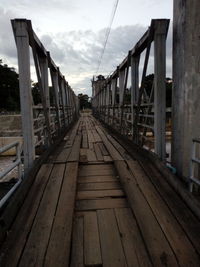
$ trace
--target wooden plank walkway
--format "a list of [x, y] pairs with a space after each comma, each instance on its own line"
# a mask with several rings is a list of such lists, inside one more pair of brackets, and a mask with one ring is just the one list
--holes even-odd
[[170, 186], [160, 175], [152, 165], [147, 163], [145, 167], [131, 157], [121, 145], [111, 136], [105, 130], [91, 115], [82, 114], [81, 118], [49, 158], [47, 162], [42, 165], [28, 194], [1, 248], [0, 261], [0, 266], [18, 266], [22, 267], [37, 266], [72, 266], [131, 266], [200, 266], [200, 223], [198, 219]]

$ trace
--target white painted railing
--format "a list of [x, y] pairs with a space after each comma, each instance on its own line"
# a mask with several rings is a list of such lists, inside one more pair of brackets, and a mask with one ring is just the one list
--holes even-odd
[[[18, 59], [19, 75], [20, 98], [22, 122], [23, 142], [24, 166], [25, 176], [33, 165], [37, 155], [36, 146], [39, 152], [51, 147], [60, 136], [78, 117], [79, 105], [78, 97], [77, 97], [58, 67], [54, 62], [50, 55], [50, 52], [46, 50], [34, 31], [30, 20], [22, 19], [14, 19], [12, 22], [13, 31], [16, 43]], [[39, 98], [40, 105], [35, 106], [31, 84], [31, 59], [33, 59], [37, 78]]]
[[21, 152], [20, 143], [16, 141], [17, 142], [14, 142], [1, 148], [0, 149], [0, 154], [1, 154], [13, 148], [14, 146], [16, 149], [16, 158], [14, 162], [7, 168], [0, 173], [0, 180], [1, 180], [14, 169], [17, 167], [18, 167], [18, 180], [15, 184], [6, 194], [0, 201], [0, 208], [2, 208], [2, 207], [7, 201], [15, 191], [19, 185], [21, 183], [23, 174], [22, 171], [21, 154]]

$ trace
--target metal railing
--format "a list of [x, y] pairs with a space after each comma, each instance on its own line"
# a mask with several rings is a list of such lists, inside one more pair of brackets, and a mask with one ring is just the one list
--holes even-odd
[[15, 147], [16, 149], [16, 158], [14, 162], [7, 168], [0, 173], [0, 180], [1, 180], [8, 174], [17, 167], [18, 167], [18, 180], [10, 190], [4, 196], [0, 201], [0, 210], [3, 206], [15, 191], [18, 187], [22, 181], [22, 175], [23, 177], [21, 158], [21, 151], [20, 144], [17, 140], [16, 142], [14, 142], [1, 148], [0, 149], [0, 154], [1, 154]]
[[[192, 140], [192, 151], [190, 167], [189, 184], [189, 189], [191, 193], [193, 191], [193, 187], [194, 183], [199, 186], [200, 186], [200, 179], [196, 178], [195, 175], [195, 165], [199, 167], [200, 167], [200, 158], [197, 157], [197, 145], [200, 145], [200, 139], [198, 138], [196, 138]], [[197, 170], [197, 173], [199, 173], [199, 170]]]
[[[152, 149], [164, 162], [166, 159], [166, 145], [165, 141], [166, 135], [166, 39], [170, 20], [164, 19], [151, 20], [151, 25], [134, 47], [129, 51], [126, 57], [111, 75], [106, 78], [100, 74], [97, 78], [92, 80], [92, 102], [93, 114], [99, 119], [122, 135], [133, 140], [133, 142], [145, 148], [149, 143], [153, 143]], [[154, 67], [152, 86], [147, 90], [146, 84], [147, 70], [151, 63]], [[151, 54], [150, 52], [153, 51], [152, 45], [155, 51]]]
[[[37, 152], [51, 147], [64, 131], [78, 118], [79, 104], [78, 97], [77, 97], [62, 73], [51, 57], [50, 52], [46, 50], [34, 31], [30, 20], [22, 19], [15, 19], [11, 21], [12, 23], [13, 31], [16, 43], [18, 58], [19, 76], [20, 98], [22, 122], [23, 142], [24, 166], [25, 175], [32, 166], [35, 160], [38, 155]], [[33, 59], [37, 80], [37, 86], [35, 89], [38, 93], [38, 99], [34, 101], [33, 92], [31, 85], [31, 58]]]

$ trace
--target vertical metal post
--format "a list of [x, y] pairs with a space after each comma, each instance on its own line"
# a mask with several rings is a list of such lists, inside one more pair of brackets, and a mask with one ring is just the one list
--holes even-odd
[[19, 180], [22, 179], [22, 170], [21, 155], [20, 143], [19, 141], [16, 145], [16, 155], [18, 160], [20, 160], [20, 163], [18, 165], [18, 178]]
[[[121, 109], [123, 104], [124, 88], [125, 73], [125, 69], [121, 70], [119, 70], [119, 102], [120, 108]], [[120, 109], [120, 114], [122, 112]]]
[[14, 32], [17, 49], [18, 56], [19, 76], [20, 95], [21, 111], [22, 120], [23, 140], [24, 165], [25, 174], [29, 168], [32, 167], [35, 157], [34, 133], [33, 122], [32, 98], [31, 89], [30, 66], [29, 40], [26, 20], [12, 20], [13, 32]]
[[106, 122], [106, 118], [107, 114], [106, 116], [107, 108], [107, 103], [106, 99], [107, 93], [107, 83], [104, 83], [103, 88], [103, 99], [104, 113], [104, 122]]
[[49, 92], [48, 75], [48, 61], [47, 57], [41, 57], [40, 59], [39, 57], [40, 64], [41, 76], [42, 84], [44, 89], [44, 93], [45, 97], [46, 107], [49, 113], [50, 101]]
[[[39, 57], [39, 61], [41, 74], [42, 90], [43, 88], [44, 99], [47, 112], [48, 119], [49, 121], [49, 126], [51, 130], [51, 124], [50, 107], [49, 87], [48, 80], [48, 61], [47, 57]], [[45, 139], [47, 145], [48, 136], [48, 134]]]
[[52, 84], [54, 92], [55, 100], [56, 114], [57, 112], [58, 127], [60, 131], [61, 126], [60, 115], [59, 99], [59, 90], [58, 79], [58, 75], [57, 71], [55, 71], [51, 70], [51, 74]]
[[122, 121], [123, 119], [123, 110], [124, 106], [123, 108], [124, 100], [124, 93], [125, 87], [124, 89], [125, 75], [125, 69], [121, 70], [119, 70], [119, 108], [120, 112], [119, 123], [119, 129], [120, 133], [123, 133]]
[[138, 100], [139, 92], [139, 66], [140, 56], [132, 56], [131, 59], [131, 112], [132, 130], [132, 139], [133, 137], [133, 131], [134, 117], [135, 107], [134, 107]]
[[57, 68], [58, 74], [59, 87], [60, 97], [61, 104], [63, 116], [64, 126], [66, 126], [65, 110], [65, 101], [63, 89], [63, 81], [62, 83], [63, 78], [61, 74], [60, 73], [59, 68]]
[[116, 85], [117, 87], [116, 82], [117, 84], [116, 79], [117, 78], [113, 78], [111, 81], [112, 98], [112, 127], [114, 123], [115, 110], [115, 106], [116, 100], [115, 102], [116, 96]]
[[107, 121], [106, 121], [109, 125], [109, 119], [110, 109], [109, 104], [110, 106], [110, 81], [107, 82], [106, 91], [106, 109]]

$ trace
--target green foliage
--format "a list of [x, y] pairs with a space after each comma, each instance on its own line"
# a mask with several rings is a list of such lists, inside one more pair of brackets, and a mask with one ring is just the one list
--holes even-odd
[[[39, 86], [37, 81], [36, 83], [32, 83], [32, 93], [33, 101], [34, 105], [37, 105], [42, 103], [41, 98], [41, 96]], [[50, 86], [49, 89], [50, 105], [54, 105], [54, 100], [53, 87]]]
[[37, 105], [41, 103], [41, 97], [39, 88], [38, 83], [32, 83], [32, 93], [33, 101], [34, 105]]
[[0, 110], [13, 111], [19, 111], [20, 109], [20, 103], [19, 86], [19, 82], [18, 75], [15, 70], [15, 69], [9, 67], [0, 60]]
[[81, 111], [83, 109], [90, 109], [91, 107], [91, 101], [90, 103], [88, 95], [84, 94], [83, 95], [82, 93], [78, 95], [79, 99], [80, 107]]
[[[172, 79], [170, 78], [166, 78], [166, 105], [167, 107], [171, 107], [172, 103]], [[150, 93], [151, 91], [154, 78], [154, 74], [150, 74], [145, 77], [144, 86], [145, 89], [148, 96], [150, 96]]]

